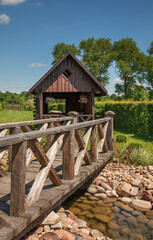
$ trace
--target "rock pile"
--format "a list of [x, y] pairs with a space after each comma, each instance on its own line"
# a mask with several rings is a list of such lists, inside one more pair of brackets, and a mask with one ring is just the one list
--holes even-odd
[[104, 200], [105, 203], [112, 202], [116, 200], [119, 200], [124, 203], [128, 203], [134, 208], [143, 212], [148, 211], [153, 208], [153, 166], [144, 166], [146, 167], [141, 166], [135, 167], [122, 164], [118, 165], [113, 163], [109, 163], [105, 168], [89, 187], [87, 191], [93, 195], [90, 199], [98, 198]]
[[71, 212], [67, 210], [64, 210], [64, 208], [61, 208], [57, 213], [53, 212], [50, 213], [44, 220], [40, 225], [35, 228], [27, 235], [22, 239], [27, 240], [77, 240], [107, 240], [111, 239], [107, 237], [107, 238], [100, 232], [98, 230], [89, 228], [87, 222], [81, 219], [80, 219]]

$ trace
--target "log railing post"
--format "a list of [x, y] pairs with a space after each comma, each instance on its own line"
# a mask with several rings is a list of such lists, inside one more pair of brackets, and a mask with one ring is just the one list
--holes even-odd
[[113, 116], [116, 114], [112, 111], [108, 111], [105, 113], [106, 117], [110, 117], [111, 119], [109, 122], [106, 136], [106, 140], [108, 148], [109, 151], [113, 151]]
[[27, 142], [24, 142], [13, 145], [12, 146], [12, 158], [11, 177], [11, 187], [10, 206], [10, 215], [16, 217], [21, 215], [25, 210], [25, 184], [26, 164], [26, 156]]
[[67, 132], [65, 134], [63, 142], [64, 142], [63, 149], [63, 179], [66, 180], [70, 180], [74, 178], [74, 165], [75, 149], [75, 130], [71, 130], [73, 131]]
[[95, 125], [92, 127], [91, 136], [91, 160], [92, 162], [96, 162], [97, 158], [97, 125]]
[[[20, 133], [20, 127], [12, 127], [14, 128], [10, 128], [9, 131], [9, 135], [17, 134]], [[12, 144], [9, 148], [9, 170], [11, 173], [11, 169], [12, 157]]]

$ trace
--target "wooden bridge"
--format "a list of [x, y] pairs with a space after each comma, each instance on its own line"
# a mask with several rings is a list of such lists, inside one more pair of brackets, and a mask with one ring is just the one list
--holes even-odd
[[[113, 127], [113, 112], [107, 112], [105, 118], [85, 122], [81, 123], [77, 123], [76, 116], [57, 118], [15, 123], [0, 124], [0, 159], [2, 159], [8, 148], [9, 156], [9, 172], [6, 173], [0, 166], [0, 173], [4, 176], [0, 178], [0, 240], [20, 239], [30, 230], [46, 216], [48, 215], [50, 211], [55, 209], [73, 193], [83, 185], [87, 181], [99, 173], [102, 169], [113, 157], [113, 145], [112, 141]], [[41, 144], [42, 140], [47, 142], [47, 149], [45, 152]], [[33, 132], [29, 126], [34, 124], [40, 129]], [[5, 136], [9, 131], [9, 135]]]

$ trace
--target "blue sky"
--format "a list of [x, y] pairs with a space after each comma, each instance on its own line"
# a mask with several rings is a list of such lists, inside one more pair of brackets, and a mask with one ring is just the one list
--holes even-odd
[[[73, 43], [78, 45], [81, 40], [91, 37], [100, 38], [98, 37], [111, 38], [113, 42], [122, 38], [131, 37], [136, 41], [138, 46], [142, 51], [146, 52], [151, 41], [153, 41], [153, 0], [0, 0], [0, 91], [7, 91], [17, 92], [26, 91], [50, 69], [52, 60], [51, 51], [54, 46], [57, 42]], [[106, 87], [109, 94], [113, 94], [115, 83], [114, 79], [119, 78], [114, 70], [110, 67], [110, 84]]]

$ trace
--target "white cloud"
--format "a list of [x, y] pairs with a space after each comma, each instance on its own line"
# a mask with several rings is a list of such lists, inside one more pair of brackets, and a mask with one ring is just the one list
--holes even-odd
[[120, 78], [115, 78], [113, 81], [113, 83], [123, 83], [123, 80]]
[[38, 63], [40, 62], [36, 62], [28, 65], [30, 66], [28, 67], [34, 68], [35, 67], [39, 67], [37, 68], [41, 67], [45, 67], [49, 65], [48, 64]]
[[0, 15], [0, 24], [8, 24], [11, 20], [9, 16], [5, 14], [1, 14], [3, 15]]
[[0, 4], [3, 5], [16, 5], [24, 2], [27, 0], [0, 0]]

